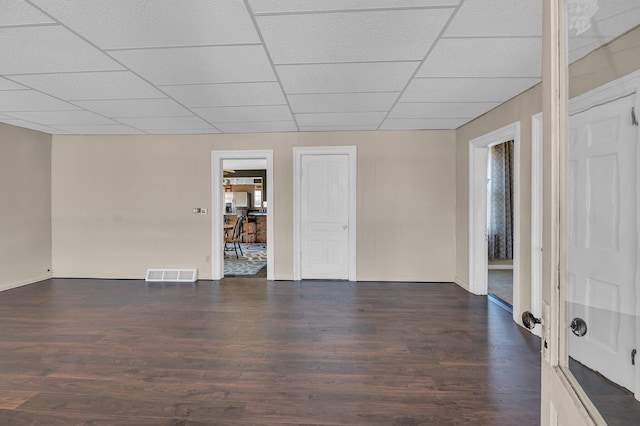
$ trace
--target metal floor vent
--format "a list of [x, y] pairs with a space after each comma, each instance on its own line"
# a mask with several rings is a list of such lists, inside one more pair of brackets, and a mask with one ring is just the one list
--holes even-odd
[[157, 268], [155, 269], [148, 269], [146, 275], [145, 281], [158, 282], [193, 282], [197, 281], [198, 273], [198, 268], [177, 269], [161, 268]]

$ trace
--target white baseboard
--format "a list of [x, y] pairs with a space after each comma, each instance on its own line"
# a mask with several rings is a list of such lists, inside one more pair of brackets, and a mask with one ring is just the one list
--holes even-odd
[[36, 277], [15, 283], [8, 283], [0, 286], [0, 291], [4, 291], [38, 282], [52, 278], [52, 273], [47, 274], [39, 277]]
[[489, 264], [488, 267], [489, 270], [513, 270], [514, 268], [512, 264], [511, 265], [505, 264], [495, 264], [493, 265]]
[[469, 283], [456, 276], [453, 282], [467, 291], [469, 291]]

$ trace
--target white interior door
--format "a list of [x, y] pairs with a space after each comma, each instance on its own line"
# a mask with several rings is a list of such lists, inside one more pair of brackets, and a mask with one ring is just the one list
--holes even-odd
[[349, 279], [349, 157], [345, 154], [312, 154], [301, 156], [301, 215], [300, 219], [301, 241], [301, 279]]
[[569, 154], [569, 212], [569, 318], [583, 318], [587, 325], [587, 333], [583, 338], [569, 334], [569, 356], [631, 391], [635, 391], [635, 369], [631, 361], [631, 352], [636, 346], [636, 289], [637, 239], [636, 158], [637, 128], [632, 125], [631, 112], [635, 104], [635, 94], [606, 104], [594, 107], [570, 117]]

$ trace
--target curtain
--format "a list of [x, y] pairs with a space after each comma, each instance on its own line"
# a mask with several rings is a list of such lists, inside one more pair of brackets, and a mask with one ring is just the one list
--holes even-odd
[[488, 259], [493, 260], [508, 260], [513, 259], [513, 152], [514, 141], [509, 141], [489, 148], [488, 199]]

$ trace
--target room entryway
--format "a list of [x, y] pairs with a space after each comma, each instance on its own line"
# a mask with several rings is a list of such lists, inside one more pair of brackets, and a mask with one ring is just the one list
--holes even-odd
[[488, 260], [488, 293], [498, 298], [510, 306], [513, 306], [513, 257], [514, 249], [513, 242], [514, 220], [514, 172], [514, 164], [513, 160], [514, 148], [514, 142], [513, 140], [493, 145], [488, 148], [487, 181], [487, 238]]
[[273, 151], [247, 151], [213, 151], [212, 159], [212, 279], [220, 279], [226, 276], [247, 277], [260, 277], [274, 280], [273, 263], [273, 170]]
[[[497, 292], [512, 311], [515, 321], [520, 311], [519, 289], [518, 285], [520, 241], [519, 234], [519, 166], [520, 122], [516, 122], [468, 142], [469, 143], [469, 289], [473, 294], [484, 295]], [[489, 213], [492, 199], [498, 198], [489, 179], [490, 168], [489, 163], [491, 148], [511, 141], [509, 163], [498, 173], [508, 177], [509, 194], [501, 194], [503, 204], [499, 217], [492, 221]], [[492, 228], [508, 228], [508, 238], [502, 230]], [[490, 279], [493, 284], [494, 289], [489, 289]], [[491, 223], [496, 221], [500, 226]]]

